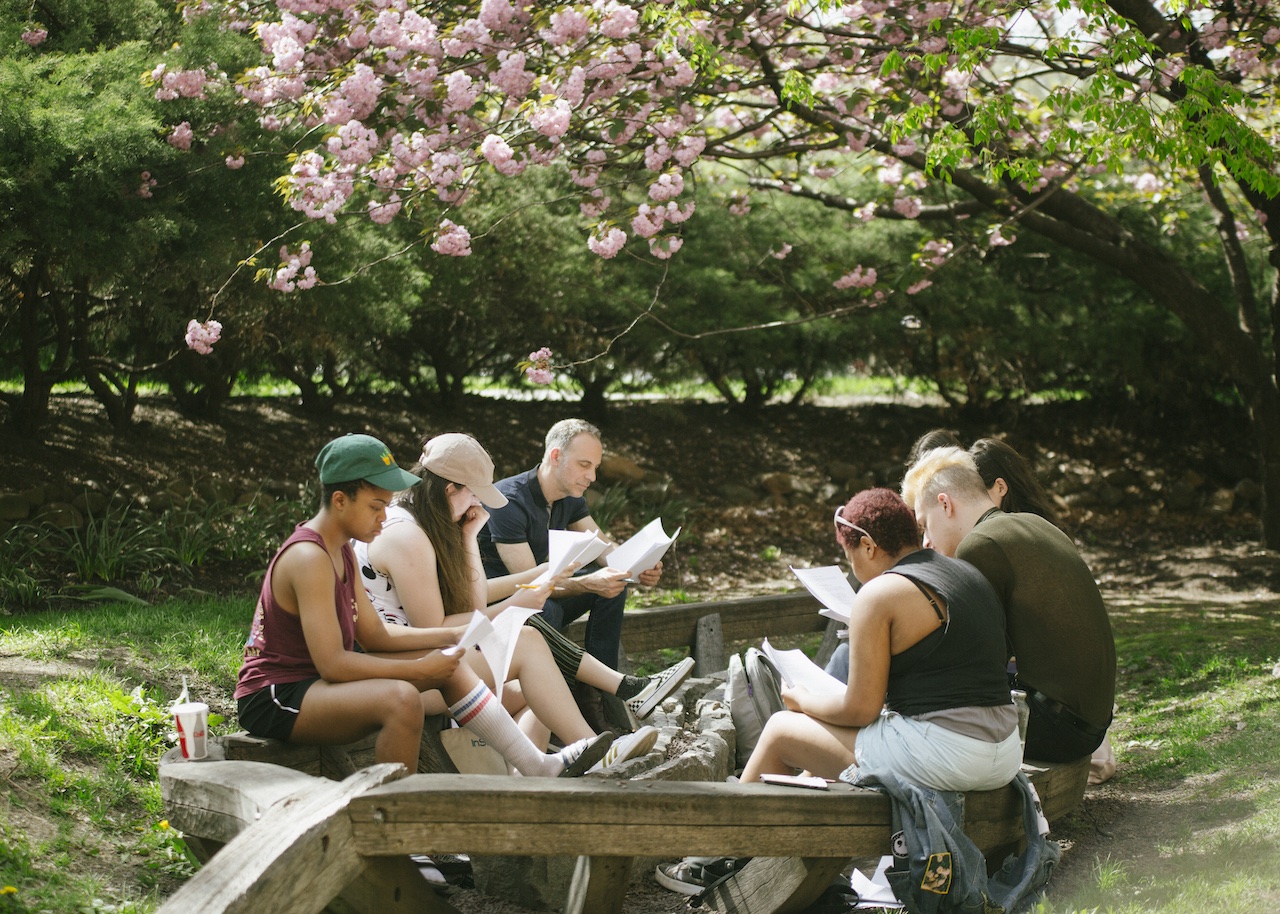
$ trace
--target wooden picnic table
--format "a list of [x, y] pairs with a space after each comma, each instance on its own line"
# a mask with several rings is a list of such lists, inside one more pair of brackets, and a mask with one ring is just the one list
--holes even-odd
[[[884, 794], [837, 783], [825, 792], [759, 784], [540, 779], [456, 774], [405, 775], [400, 765], [373, 765], [338, 783], [259, 761], [172, 762], [161, 767], [162, 793], [172, 825], [222, 849], [159, 910], [163, 914], [283, 911], [300, 914], [325, 910], [370, 914], [403, 911], [449, 914], [456, 910], [432, 891], [406, 857], [411, 853], [447, 853], [578, 856], [577, 866], [564, 911], [568, 914], [616, 914], [622, 910], [632, 857], [709, 854], [756, 857], [710, 899], [714, 910], [744, 914], [786, 914], [810, 905], [852, 857], [884, 854], [889, 845], [890, 805]], [[966, 831], [983, 850], [1004, 851], [1021, 839], [1021, 804], [1015, 788], [966, 794]], [[1028, 771], [1051, 821], [1076, 808], [1083, 792], [1089, 765], [1085, 760]]]

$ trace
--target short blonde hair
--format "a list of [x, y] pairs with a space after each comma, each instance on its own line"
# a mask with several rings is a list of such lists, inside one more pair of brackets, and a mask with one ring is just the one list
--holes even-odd
[[907, 472], [902, 482], [902, 498], [914, 510], [921, 499], [928, 501], [945, 492], [958, 501], [967, 502], [988, 498], [987, 489], [978, 471], [973, 457], [963, 448], [953, 446], [934, 449], [926, 452]]

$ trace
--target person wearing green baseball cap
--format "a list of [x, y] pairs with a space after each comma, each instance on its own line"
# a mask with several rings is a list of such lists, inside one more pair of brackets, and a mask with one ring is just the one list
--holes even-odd
[[378, 761], [398, 762], [416, 771], [425, 714], [448, 713], [495, 749], [524, 776], [575, 776], [587, 772], [611, 747], [612, 733], [582, 739], [553, 754], [544, 753], [531, 742], [472, 669], [459, 661], [466, 650], [457, 645], [461, 628], [428, 629], [386, 625], [370, 603], [361, 580], [350, 541], [368, 542], [379, 535], [393, 494], [417, 482], [416, 477], [398, 467], [387, 445], [368, 435], [352, 434], [328, 442], [315, 459], [323, 490], [318, 514], [296, 527], [269, 564], [254, 616], [235, 690], [240, 724], [253, 735], [308, 744], [346, 744], [378, 731], [374, 754]]
[[315, 461], [322, 485], [362, 482], [394, 492], [406, 489], [418, 482], [417, 477], [399, 467], [387, 446], [373, 436], [352, 433], [332, 440], [322, 448]]

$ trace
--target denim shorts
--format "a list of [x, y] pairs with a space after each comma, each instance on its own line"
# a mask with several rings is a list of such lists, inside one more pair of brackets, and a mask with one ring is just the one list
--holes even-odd
[[297, 682], [270, 685], [239, 699], [237, 703], [237, 716], [242, 727], [254, 736], [283, 740], [289, 740], [306, 691], [320, 678], [311, 678]]
[[1016, 729], [1000, 743], [992, 743], [954, 732], [933, 722], [920, 721], [891, 712], [884, 712], [873, 723], [858, 731], [855, 746], [856, 766], [870, 769], [890, 768], [908, 781], [933, 789], [959, 791], [996, 789], [1007, 785], [1019, 772], [1022, 758], [1022, 744]]

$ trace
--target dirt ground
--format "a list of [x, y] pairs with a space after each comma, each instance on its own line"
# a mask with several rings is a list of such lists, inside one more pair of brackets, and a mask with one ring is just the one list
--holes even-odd
[[[788, 564], [827, 564], [838, 558], [829, 527], [831, 508], [868, 483], [897, 487], [908, 447], [921, 432], [940, 425], [958, 430], [963, 440], [1000, 433], [1028, 457], [1061, 501], [1063, 526], [1073, 535], [1109, 598], [1177, 596], [1222, 603], [1275, 599], [1280, 590], [1280, 565], [1258, 542], [1258, 520], [1247, 504], [1214, 509], [1213, 495], [1238, 487], [1250, 472], [1247, 435], [1229, 415], [1189, 417], [1114, 414], [1085, 403], [1034, 407], [983, 422], [956, 422], [932, 407], [906, 401], [883, 403], [826, 402], [816, 405], [770, 407], [755, 416], [740, 415], [716, 403], [619, 402], [601, 422], [607, 453], [624, 456], [648, 472], [648, 481], [666, 479], [670, 496], [690, 508], [662, 585], [699, 599], [792, 589]], [[55, 400], [55, 422], [42, 440], [22, 439], [0, 426], [0, 464], [7, 470], [0, 488], [16, 492], [41, 483], [65, 483], [148, 498], [177, 482], [219, 481], [226, 491], [242, 493], [261, 488], [287, 496], [313, 475], [312, 459], [326, 439], [350, 431], [365, 431], [387, 440], [402, 465], [412, 463], [423, 435], [466, 430], [490, 449], [501, 476], [535, 465], [546, 426], [575, 412], [572, 404], [470, 397], [454, 412], [390, 397], [339, 402], [327, 416], [307, 416], [289, 399], [235, 400], [215, 422], [183, 416], [164, 400], [144, 401], [135, 428], [114, 434], [90, 400], [72, 397]], [[1166, 813], [1194, 793], [1194, 785], [1163, 795], [1126, 782], [1122, 771], [1112, 782], [1089, 791], [1082, 809], [1055, 831], [1068, 845], [1054, 885], [1076, 886], [1089, 880], [1096, 861], [1177, 840], [1178, 825]], [[683, 898], [647, 882], [629, 895], [625, 914], [665, 914], [688, 910]], [[523, 909], [465, 892], [453, 899], [465, 914], [526, 914]], [[243, 588], [248, 568], [206, 568], [197, 584], [209, 590]], [[1174, 508], [1177, 487], [1193, 495]], [[1091, 500], [1100, 486], [1119, 494]], [[5, 669], [6, 677], [42, 674]]]

